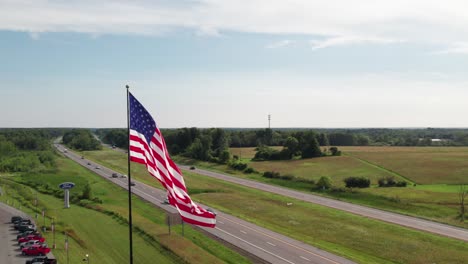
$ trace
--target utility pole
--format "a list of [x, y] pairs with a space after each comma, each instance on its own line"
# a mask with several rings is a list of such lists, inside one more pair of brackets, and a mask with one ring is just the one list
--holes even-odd
[[268, 127], [270, 130], [270, 124], [271, 116], [272, 115], [268, 114]]

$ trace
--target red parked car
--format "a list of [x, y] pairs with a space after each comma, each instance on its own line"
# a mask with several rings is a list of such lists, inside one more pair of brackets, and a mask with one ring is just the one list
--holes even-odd
[[23, 248], [22, 251], [22, 255], [44, 255], [48, 254], [51, 250], [50, 248], [43, 246], [39, 245], [35, 245], [27, 248]]
[[45, 238], [41, 236], [35, 235], [28, 235], [28, 236], [20, 238], [19, 240], [18, 238], [18, 244], [32, 240], [39, 240], [42, 244], [45, 240]]

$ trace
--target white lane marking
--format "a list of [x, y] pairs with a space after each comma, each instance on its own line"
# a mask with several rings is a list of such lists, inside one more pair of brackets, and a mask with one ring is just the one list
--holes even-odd
[[240, 230], [241, 233], [246, 234], [248, 233], [242, 230]]
[[266, 243], [272, 246], [277, 246], [275, 244], [268, 242]]
[[311, 260], [305, 257], [301, 256], [299, 257], [305, 260], [309, 261]]
[[269, 254], [282, 260], [291, 264], [295, 264], [295, 263], [281, 257], [260, 247], [247, 241], [236, 236], [232, 234], [217, 227], [214, 228], [233, 237], [242, 241], [243, 242], [248, 244]]
[[[248, 226], [239, 222], [230, 219], [226, 217], [222, 217], [226, 220], [243, 227], [252, 230], [252, 231], [260, 234], [273, 239], [279, 242], [290, 246], [305, 252], [312, 255], [316, 256], [333, 263], [338, 264], [340, 263], [338, 262], [326, 257], [303, 248], [290, 243], [283, 240], [274, 236], [269, 235], [264, 232]], [[282, 234], [277, 234], [280, 235]]]

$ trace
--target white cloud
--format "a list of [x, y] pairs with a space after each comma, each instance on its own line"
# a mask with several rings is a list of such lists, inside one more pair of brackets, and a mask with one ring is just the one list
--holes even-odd
[[446, 49], [435, 52], [433, 53], [438, 54], [464, 54], [468, 55], [468, 42], [457, 42], [452, 44], [447, 48]]
[[30, 32], [29, 34], [32, 39], [37, 40], [40, 38], [40, 34], [37, 32]]
[[310, 43], [312, 45], [312, 49], [314, 50], [331, 47], [336, 46], [354, 45], [359, 44], [388, 44], [405, 42], [402, 40], [395, 40], [379, 38], [367, 37], [341, 36], [343, 37], [333, 37], [323, 40], [311, 40]]
[[266, 46], [266, 48], [273, 49], [279, 48], [291, 45], [292, 44], [296, 42], [289, 40], [280, 40], [282, 41], [275, 42], [270, 44]]
[[340, 0], [315, 1], [311, 0], [240, 0], [236, 1], [220, 0], [183, 0], [179, 1], [157, 0], [152, 1], [146, 0], [129, 1], [121, 0], [71, 0], [67, 1], [45, 0], [0, 0], [0, 30], [6, 30], [32, 32], [76, 32], [96, 34], [160, 34], [176, 28], [191, 28], [196, 34], [216, 36], [225, 31], [274, 34], [296, 34], [322, 36], [331, 38], [321, 46], [368, 43], [383, 43], [375, 40], [405, 40], [415, 42], [437, 42], [445, 45], [457, 42], [468, 42], [468, 2], [461, 0], [360, 0], [356, 1]]

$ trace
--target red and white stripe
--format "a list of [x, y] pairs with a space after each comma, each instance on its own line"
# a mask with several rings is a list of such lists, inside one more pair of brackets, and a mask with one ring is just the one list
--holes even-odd
[[134, 130], [130, 129], [130, 160], [138, 163], [145, 164], [149, 173], [159, 181], [168, 192], [168, 199], [170, 204], [177, 208], [183, 220], [187, 223], [202, 226], [211, 227], [215, 227], [216, 222], [215, 215], [194, 203], [188, 195], [184, 180], [181, 171], [171, 159], [169, 154], [163, 136], [157, 127], [149, 145], [143, 134], [141, 134]]

